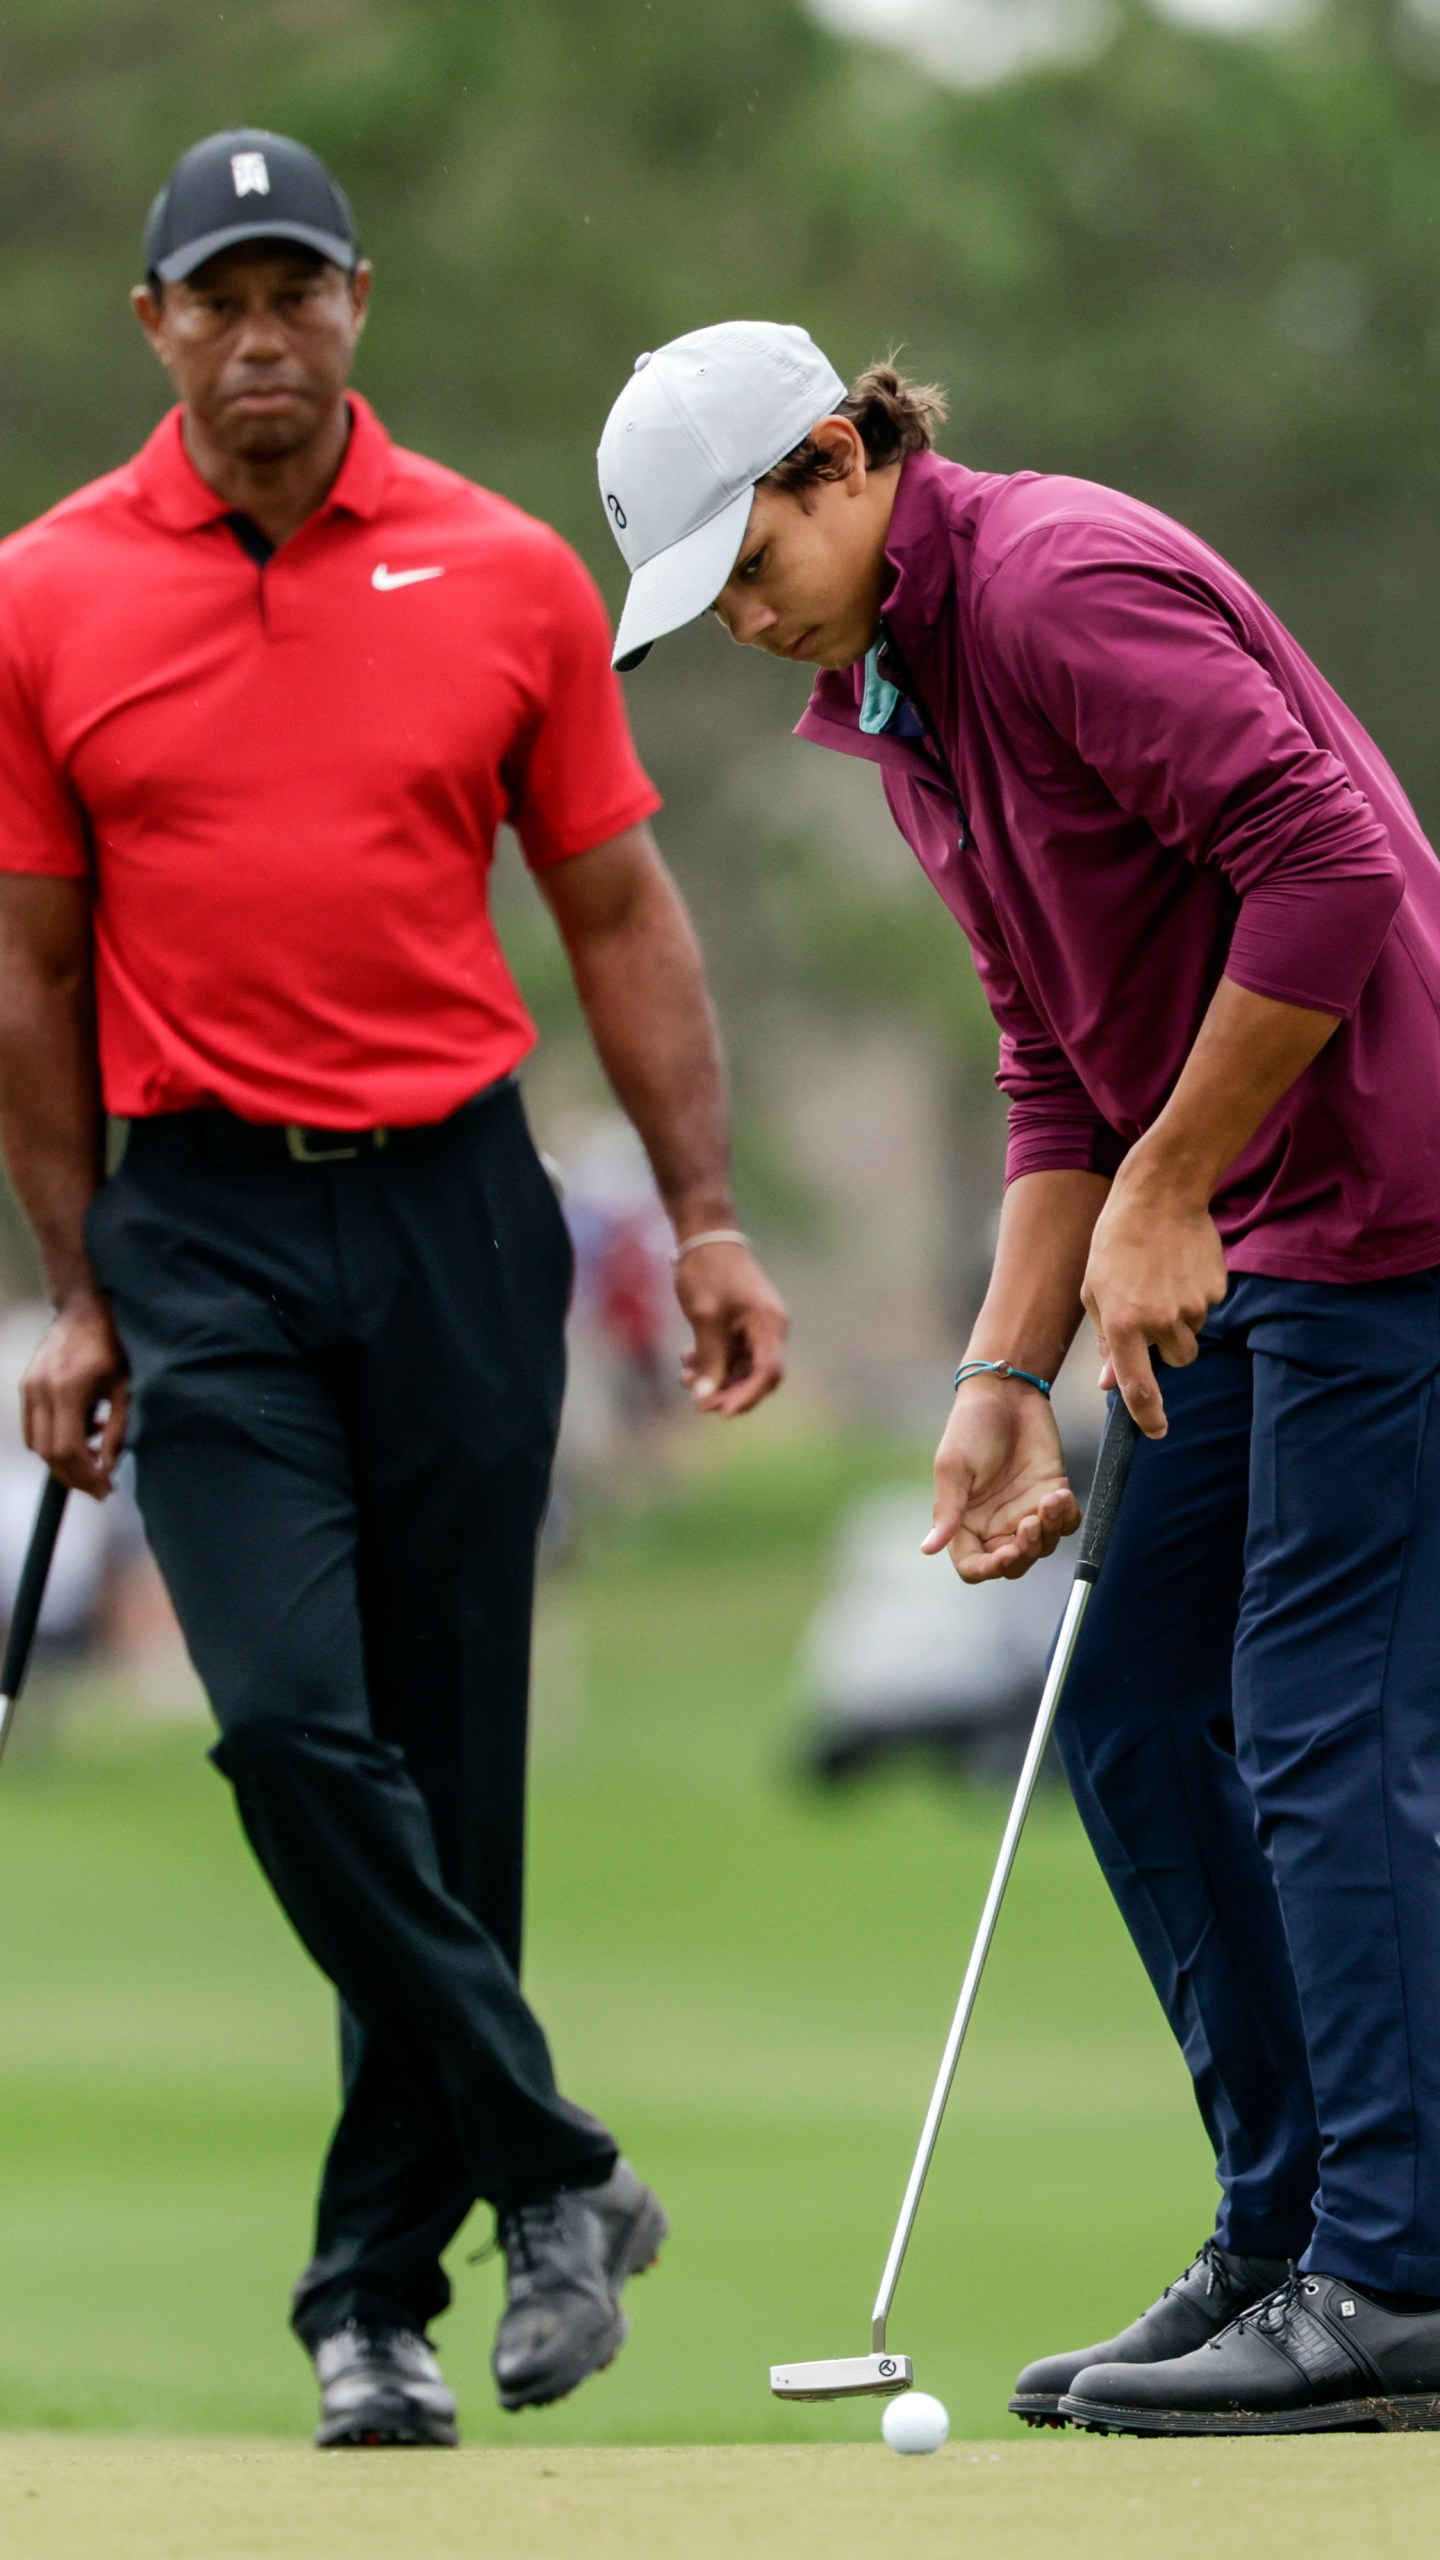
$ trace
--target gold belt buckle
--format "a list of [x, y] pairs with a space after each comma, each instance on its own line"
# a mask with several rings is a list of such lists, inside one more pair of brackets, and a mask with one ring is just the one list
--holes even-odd
[[[331, 1147], [312, 1147], [304, 1124], [286, 1124], [285, 1133], [288, 1155], [297, 1163], [311, 1164], [356, 1159], [362, 1151], [359, 1144], [342, 1144]], [[376, 1150], [387, 1143], [388, 1130], [381, 1127], [362, 1133]]]

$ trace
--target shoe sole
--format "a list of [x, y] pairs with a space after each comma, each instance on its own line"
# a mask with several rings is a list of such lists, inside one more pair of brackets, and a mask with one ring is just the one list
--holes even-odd
[[459, 2445], [459, 2427], [452, 2422], [418, 2420], [412, 2415], [398, 2410], [367, 2416], [362, 2414], [320, 2423], [312, 2441], [321, 2449], [430, 2448], [452, 2448]]
[[1117, 2407], [1068, 2395], [1060, 2403], [1060, 2419], [1088, 2432], [1153, 2436], [1262, 2435], [1335, 2431], [1403, 2432], [1440, 2430], [1440, 2394], [1411, 2394], [1392, 2397], [1369, 2397], [1292, 2411], [1215, 2413]]
[[1008, 2401], [1008, 2410], [1032, 2427], [1049, 2427], [1063, 2430], [1071, 2421], [1062, 2413], [1060, 2395], [1017, 2394]]
[[617, 2316], [611, 2326], [594, 2344], [583, 2360], [542, 2389], [509, 2394], [497, 2382], [497, 2395], [501, 2408], [513, 2414], [524, 2409], [549, 2406], [566, 2397], [588, 2379], [608, 2369], [629, 2335], [629, 2320], [617, 2304]]

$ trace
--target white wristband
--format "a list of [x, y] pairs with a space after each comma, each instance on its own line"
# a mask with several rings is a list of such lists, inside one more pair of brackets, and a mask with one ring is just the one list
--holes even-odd
[[675, 1249], [671, 1257], [673, 1265], [677, 1265], [689, 1254], [700, 1248], [713, 1245], [731, 1245], [750, 1250], [752, 1240], [743, 1231], [731, 1229], [702, 1232], [688, 1238]]

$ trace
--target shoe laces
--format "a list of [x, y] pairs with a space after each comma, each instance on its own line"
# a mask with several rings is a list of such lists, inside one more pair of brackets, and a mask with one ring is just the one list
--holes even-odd
[[469, 2264], [484, 2263], [503, 2251], [512, 2272], [533, 2273], [544, 2258], [547, 2242], [553, 2238], [560, 2216], [559, 2198], [554, 2195], [504, 2208], [497, 2212], [495, 2229], [489, 2241], [471, 2255]]
[[1313, 2288], [1313, 2279], [1308, 2279], [1297, 2269], [1293, 2269], [1282, 2285], [1237, 2317], [1234, 2326], [1239, 2329], [1251, 2328], [1258, 2334], [1277, 2339], [1281, 2338], [1301, 2304], [1302, 2295]]
[[1184, 2285], [1197, 2270], [1203, 2267], [1206, 2273], [1206, 2292], [1211, 2295], [1228, 2280], [1224, 2269], [1219, 2263], [1221, 2253], [1218, 2243], [1213, 2235], [1205, 2241], [1200, 2250], [1179, 2276], [1164, 2288], [1164, 2299]]

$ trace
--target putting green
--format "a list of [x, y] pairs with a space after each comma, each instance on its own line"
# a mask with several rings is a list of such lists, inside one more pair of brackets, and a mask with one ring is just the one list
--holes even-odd
[[747, 2560], [862, 2560], [898, 2546], [909, 2560], [954, 2560], [965, 2553], [1020, 2560], [1262, 2560], [1299, 2536], [1310, 2560], [1429, 2548], [1440, 2506], [1440, 2441], [1372, 2437], [1192, 2446], [1073, 2440], [951, 2445], [929, 2460], [899, 2460], [877, 2445], [330, 2454], [254, 2440], [26, 2436], [0, 2439], [0, 2549], [15, 2560], [287, 2560], [468, 2560], [503, 2551], [506, 2560]]

